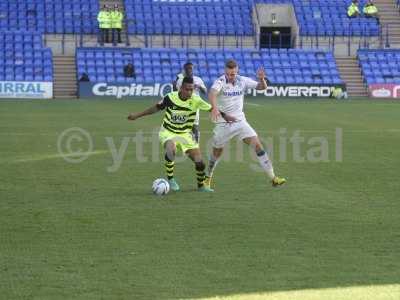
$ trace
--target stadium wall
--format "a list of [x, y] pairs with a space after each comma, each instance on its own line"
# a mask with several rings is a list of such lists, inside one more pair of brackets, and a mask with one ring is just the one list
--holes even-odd
[[[293, 6], [288, 4], [282, 4], [278, 5], [274, 4], [256, 4], [255, 8], [259, 17], [258, 20], [259, 24], [258, 25], [262, 27], [291, 27], [291, 34], [293, 38], [299, 36], [299, 28]], [[273, 21], [273, 15], [276, 16]]]

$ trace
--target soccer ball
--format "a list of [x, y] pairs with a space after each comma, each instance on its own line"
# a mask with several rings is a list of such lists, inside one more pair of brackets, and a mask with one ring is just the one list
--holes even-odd
[[165, 195], [169, 192], [170, 188], [168, 181], [162, 178], [159, 178], [154, 181], [152, 185], [152, 190], [154, 194], [160, 196]]

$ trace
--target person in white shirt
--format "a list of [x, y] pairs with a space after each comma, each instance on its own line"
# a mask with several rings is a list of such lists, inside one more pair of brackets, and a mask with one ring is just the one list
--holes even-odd
[[[200, 77], [194, 75], [193, 72], [193, 63], [189, 62], [188, 62], [184, 64], [182, 72], [178, 74], [174, 82], [173, 83], [173, 90], [177, 92], [180, 88], [182, 84], [183, 78], [188, 77], [189, 77], [193, 78], [194, 84], [194, 94], [200, 96], [200, 92], [206, 95], [207, 93], [207, 89], [203, 81]], [[200, 116], [199, 110], [197, 110], [196, 117], [193, 127], [192, 131], [195, 139], [198, 144], [200, 139], [199, 120], [199, 114]]]
[[[218, 78], [211, 87], [209, 94], [209, 99], [212, 106], [212, 111], [211, 115], [215, 125], [212, 144], [213, 148], [210, 157], [205, 183], [210, 188], [212, 176], [219, 159], [222, 154], [225, 144], [235, 137], [242, 140], [245, 143], [253, 147], [262, 168], [270, 179], [273, 186], [278, 186], [285, 183], [287, 179], [275, 176], [272, 164], [259, 139], [256, 132], [249, 124], [246, 119], [243, 109], [243, 105], [244, 95], [248, 89], [264, 90], [267, 86], [264, 69], [260, 68], [257, 72], [258, 82], [250, 78], [238, 75], [238, 66], [235, 60], [228, 60], [225, 65], [225, 74]], [[226, 121], [228, 115], [230, 122]]]

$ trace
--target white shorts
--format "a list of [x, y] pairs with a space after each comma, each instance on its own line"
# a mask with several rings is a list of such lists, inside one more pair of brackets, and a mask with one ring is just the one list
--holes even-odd
[[258, 136], [254, 129], [250, 126], [246, 120], [241, 120], [241, 121], [230, 123], [217, 123], [214, 129], [213, 133], [214, 133], [213, 137], [212, 146], [215, 148], [223, 148], [231, 139], [235, 137], [238, 139], [243, 140], [243, 139]]

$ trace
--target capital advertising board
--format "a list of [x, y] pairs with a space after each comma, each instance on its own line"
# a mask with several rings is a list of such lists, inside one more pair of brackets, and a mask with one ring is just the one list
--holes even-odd
[[160, 84], [162, 83], [149, 84], [131, 83], [133, 84], [113, 83], [107, 83], [102, 82], [98, 83], [79, 83], [79, 96], [82, 97], [110, 98], [119, 99], [126, 99], [138, 97], [144, 97], [148, 96], [155, 97], [163, 97], [172, 90], [172, 84], [168, 83]]

